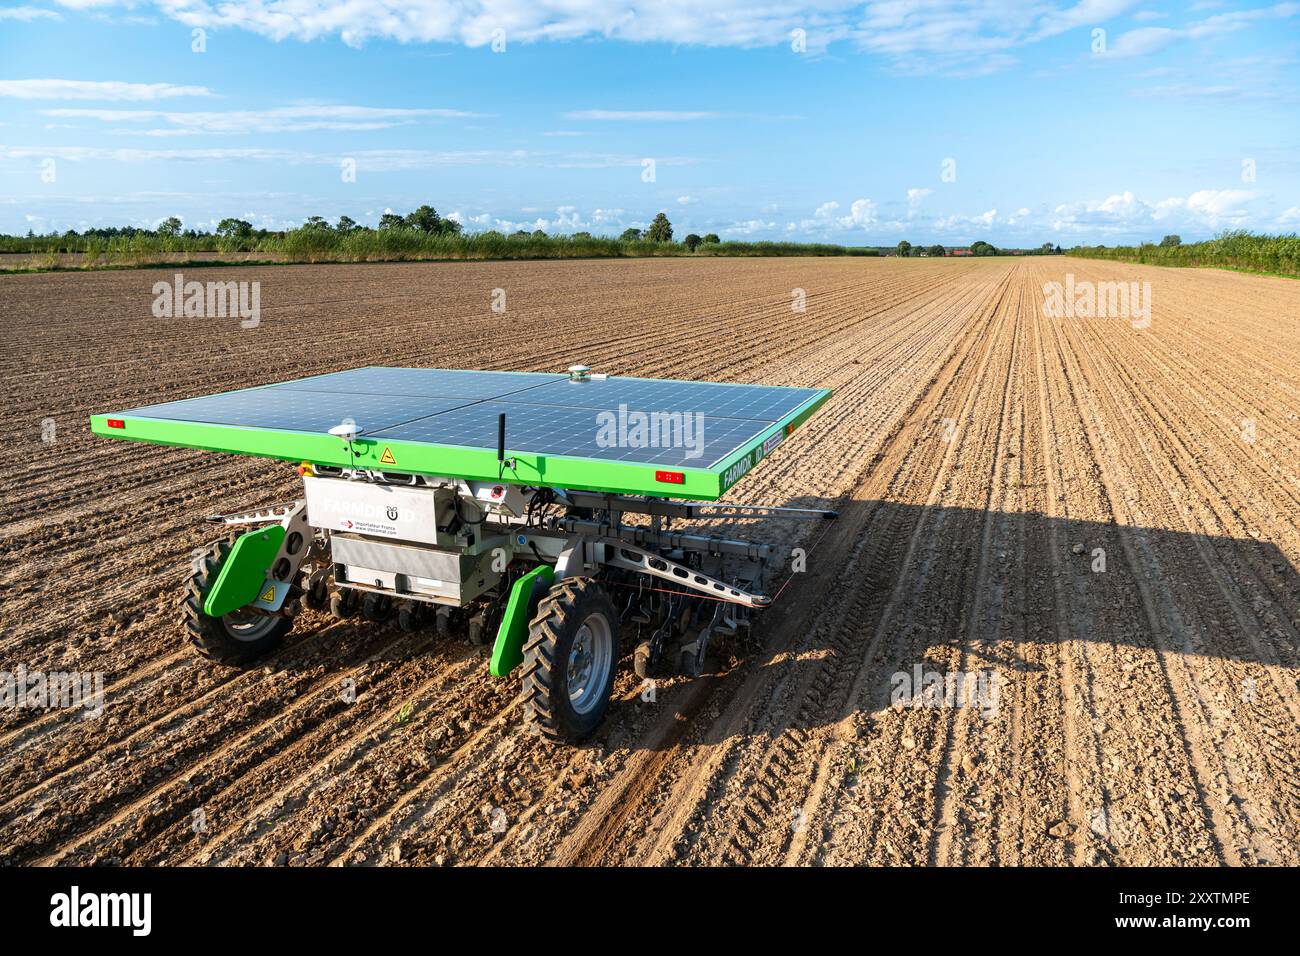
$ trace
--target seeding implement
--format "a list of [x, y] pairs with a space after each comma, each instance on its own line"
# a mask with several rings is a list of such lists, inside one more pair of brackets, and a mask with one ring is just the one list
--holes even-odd
[[302, 605], [380, 621], [394, 614], [403, 630], [432, 625], [445, 632], [459, 619], [477, 644], [492, 640], [491, 673], [502, 678], [521, 666], [526, 717], [547, 737], [577, 741], [594, 732], [608, 709], [622, 629], [634, 625], [643, 638], [634, 649], [633, 666], [642, 678], [659, 672], [669, 659], [691, 676], [700, 673], [711, 638], [748, 628], [752, 611], [771, 603], [764, 591], [781, 559], [774, 546], [723, 535], [674, 530], [673, 522], [763, 517], [834, 518], [825, 510], [714, 503], [829, 398], [828, 390], [601, 376], [580, 365], [558, 374], [368, 367], [91, 417], [92, 431], [103, 436], [297, 461], [305, 494], [295, 501], [207, 519], [231, 530], [196, 557], [184, 603], [185, 629], [200, 653], [225, 664], [246, 665], [279, 645]]

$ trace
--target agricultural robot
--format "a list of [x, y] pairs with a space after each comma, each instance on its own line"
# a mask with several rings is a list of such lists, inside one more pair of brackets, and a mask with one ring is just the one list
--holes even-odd
[[519, 669], [525, 717], [543, 736], [574, 743], [592, 735], [606, 717], [625, 636], [640, 635], [631, 653], [636, 674], [650, 677], [673, 665], [688, 676], [700, 674], [712, 641], [749, 629], [784, 558], [773, 545], [690, 529], [692, 521], [764, 517], [834, 518], [829, 510], [717, 503], [719, 499], [826, 401], [829, 390], [605, 376], [579, 364], [560, 374], [370, 367], [94, 416], [91, 430], [106, 437], [254, 455], [296, 462], [303, 494], [292, 501], [207, 518], [226, 532], [195, 558], [182, 603], [184, 633], [201, 654], [224, 665], [247, 666], [279, 648], [303, 607], [378, 621], [394, 617], [402, 629], [465, 627], [474, 643], [491, 644], [490, 673], [503, 678]]

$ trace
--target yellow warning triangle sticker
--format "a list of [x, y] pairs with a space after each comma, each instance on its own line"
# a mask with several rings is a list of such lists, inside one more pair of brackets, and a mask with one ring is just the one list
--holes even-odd
[[270, 603], [275, 601], [275, 590], [274, 585], [270, 585], [263, 594], [259, 598], [260, 601]]
[[380, 463], [394, 465], [397, 463], [390, 447], [386, 446], [385, 447], [379, 460]]

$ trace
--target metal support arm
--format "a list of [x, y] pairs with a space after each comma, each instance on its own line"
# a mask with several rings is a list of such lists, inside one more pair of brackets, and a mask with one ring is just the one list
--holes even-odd
[[769, 597], [753, 594], [732, 586], [679, 563], [615, 538], [604, 538], [599, 541], [605, 546], [604, 564], [625, 570], [652, 575], [691, 589], [712, 598], [755, 608], [764, 607], [771, 603]]

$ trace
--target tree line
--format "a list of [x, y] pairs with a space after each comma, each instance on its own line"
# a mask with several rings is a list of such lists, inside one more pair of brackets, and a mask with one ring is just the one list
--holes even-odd
[[730, 257], [820, 256], [878, 256], [874, 247], [780, 241], [724, 241], [717, 233], [690, 233], [678, 242], [666, 213], [660, 211], [644, 229], [630, 228], [618, 236], [594, 236], [588, 231], [554, 235], [538, 230], [465, 232], [460, 221], [439, 215], [431, 205], [423, 205], [407, 214], [385, 213], [375, 227], [364, 226], [345, 215], [332, 223], [321, 216], [311, 216], [300, 226], [285, 230], [258, 228], [244, 218], [222, 218], [212, 232], [184, 228], [180, 218], [170, 216], [153, 229], [109, 227], [22, 237], [0, 235], [0, 252], [28, 254], [30, 261], [4, 264], [16, 269], [83, 269], [131, 267], [189, 262], [357, 262], [628, 257], [699, 255]]
[[1269, 235], [1256, 234], [1243, 230], [1228, 230], [1207, 241], [1184, 243], [1177, 234], [1165, 235], [1159, 243], [1147, 242], [1134, 246], [1079, 246], [1071, 249], [1069, 254], [1083, 257], [1168, 266], [1217, 267], [1290, 276], [1300, 276], [1300, 237], [1295, 234]]
[[[294, 231], [328, 232], [344, 235], [360, 232], [404, 230], [429, 236], [454, 236], [463, 234], [463, 224], [457, 220], [440, 215], [433, 206], [425, 204], [404, 215], [388, 212], [381, 215], [376, 227], [364, 226], [345, 214], [332, 224], [324, 217], [318, 215], [308, 216], [297, 229], [277, 230], [257, 227], [247, 220], [231, 217], [223, 218], [212, 231], [186, 229], [180, 217], [172, 216], [163, 220], [153, 229], [132, 226], [120, 227], [94, 227], [82, 230], [68, 229], [62, 233], [51, 232], [45, 238], [28, 229], [26, 239], [58, 238], [125, 239], [140, 237], [180, 240], [199, 240], [209, 237], [231, 240], [254, 240], [282, 237]], [[618, 237], [622, 242], [673, 242], [673, 226], [664, 212], [659, 212], [645, 229], [628, 228]], [[681, 241], [692, 251], [704, 244], [721, 244], [721, 238], [715, 233], [700, 235], [691, 232]], [[529, 231], [521, 229], [509, 234], [510, 238], [548, 238], [548, 234], [540, 229]], [[569, 235], [572, 240], [596, 239], [591, 232], [581, 231]], [[506, 235], [496, 230], [488, 230], [484, 235], [494, 237]], [[1, 236], [11, 240], [21, 237]]]
[[[907, 239], [899, 242], [895, 248], [896, 254], [901, 257], [940, 257], [948, 255], [953, 250], [967, 247], [946, 247], [940, 244], [914, 246]], [[979, 257], [1012, 254], [1012, 249], [1000, 249], [985, 241], [979, 240], [969, 245], [969, 254]], [[1018, 255], [1063, 255], [1063, 248], [1048, 241], [1036, 248], [1013, 250]]]

